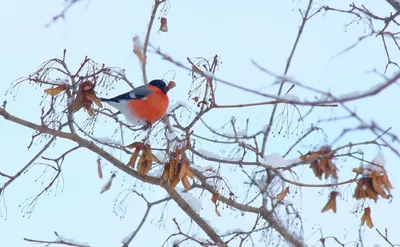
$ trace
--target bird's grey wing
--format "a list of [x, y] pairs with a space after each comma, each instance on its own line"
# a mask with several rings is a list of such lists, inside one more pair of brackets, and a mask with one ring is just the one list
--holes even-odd
[[153, 92], [148, 88], [148, 86], [147, 85], [143, 85], [138, 87], [133, 89], [133, 90], [129, 92], [129, 95], [131, 99], [141, 99], [146, 97]]
[[143, 85], [136, 88], [135, 88], [129, 92], [122, 94], [113, 98], [107, 99], [101, 98], [102, 101], [109, 102], [119, 102], [122, 100], [141, 99], [145, 98], [146, 97], [153, 92], [145, 85]]

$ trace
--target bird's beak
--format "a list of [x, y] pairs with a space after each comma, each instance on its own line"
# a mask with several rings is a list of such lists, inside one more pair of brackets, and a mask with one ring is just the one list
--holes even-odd
[[167, 93], [168, 92], [170, 88], [167, 86], [161, 89], [163, 93]]

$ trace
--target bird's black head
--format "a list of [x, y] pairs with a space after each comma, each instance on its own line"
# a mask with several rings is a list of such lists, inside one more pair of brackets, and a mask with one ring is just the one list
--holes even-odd
[[157, 79], [156, 80], [152, 80], [149, 84], [158, 88], [162, 91], [162, 92], [167, 93], [169, 89], [167, 85], [163, 80]]

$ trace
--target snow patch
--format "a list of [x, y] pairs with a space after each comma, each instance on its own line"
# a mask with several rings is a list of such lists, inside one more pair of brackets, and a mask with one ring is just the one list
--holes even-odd
[[286, 167], [296, 163], [301, 162], [301, 159], [299, 158], [292, 159], [288, 160], [284, 159], [280, 154], [277, 153], [273, 153], [260, 160], [261, 163], [272, 167], [275, 168]]
[[221, 159], [220, 155], [217, 154], [209, 151], [208, 150], [200, 149], [200, 148], [196, 150], [204, 156], [208, 158], [217, 159]]
[[299, 98], [297, 95], [291, 94], [287, 94], [283, 96], [282, 95], [281, 99], [289, 101], [292, 101], [301, 102], [300, 96]]
[[157, 151], [152, 154], [162, 163], [166, 163], [168, 160], [168, 156], [165, 152], [161, 151]]
[[99, 142], [112, 145], [120, 146], [123, 144], [119, 141], [116, 141], [108, 137], [95, 137], [95, 139]]
[[90, 245], [86, 242], [79, 242], [71, 238], [67, 238], [61, 235], [57, 234], [57, 240], [55, 241], [61, 241], [69, 243], [74, 245], [81, 246], [88, 246]]
[[74, 97], [71, 97], [67, 99], [67, 104], [70, 105], [71, 105], [74, 100]]
[[238, 228], [234, 229], [228, 230], [220, 234], [220, 235], [224, 236], [231, 235], [236, 233], [245, 232], [244, 230], [240, 228]]
[[161, 177], [164, 169], [164, 166], [160, 166], [158, 167], [153, 169], [149, 171], [150, 172], [146, 175], [154, 177], [159, 178]]
[[132, 237], [134, 233], [133, 231], [132, 233], [131, 233], [122, 239], [121, 243], [124, 245], [127, 245], [129, 241]]
[[178, 107], [181, 106], [185, 107], [186, 108], [190, 109], [190, 108], [186, 102], [182, 101], [177, 101], [177, 102], [171, 105], [170, 104], [167, 110], [167, 114], [169, 114]]
[[213, 73], [209, 71], [203, 71], [204, 76], [208, 79], [213, 79], [214, 77], [214, 73]]
[[383, 167], [386, 165], [386, 161], [384, 156], [382, 156], [384, 155], [380, 153], [377, 155], [376, 156], [373, 161], [373, 163]]
[[171, 132], [167, 130], [166, 133], [166, 137], [168, 141], [171, 141], [177, 138], [177, 134], [173, 131]]
[[198, 199], [192, 194], [189, 192], [177, 191], [178, 193], [186, 202], [195, 212], [199, 213], [202, 207], [202, 202]]

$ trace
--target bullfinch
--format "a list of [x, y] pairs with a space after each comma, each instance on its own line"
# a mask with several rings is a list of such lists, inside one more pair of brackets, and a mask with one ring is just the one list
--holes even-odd
[[101, 101], [105, 102], [119, 110], [117, 113], [122, 113], [129, 122], [136, 126], [152, 124], [164, 116], [168, 107], [169, 99], [167, 93], [170, 89], [164, 81], [159, 79], [156, 79], [147, 84], [135, 88], [129, 92], [120, 95], [110, 99], [100, 98]]

